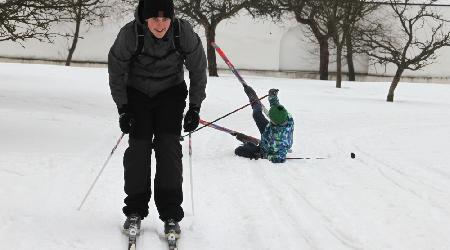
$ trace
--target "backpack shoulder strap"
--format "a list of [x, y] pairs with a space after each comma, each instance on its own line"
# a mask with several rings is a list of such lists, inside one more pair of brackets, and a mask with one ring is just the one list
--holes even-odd
[[174, 36], [174, 44], [177, 51], [180, 54], [184, 57], [185, 55], [184, 51], [181, 48], [180, 38], [181, 30], [180, 22], [178, 18], [175, 18], [173, 22]]
[[138, 24], [135, 21], [135, 25], [137, 36], [137, 43], [135, 51], [132, 57], [132, 61], [134, 61], [142, 52], [144, 44], [144, 28], [143, 26]]

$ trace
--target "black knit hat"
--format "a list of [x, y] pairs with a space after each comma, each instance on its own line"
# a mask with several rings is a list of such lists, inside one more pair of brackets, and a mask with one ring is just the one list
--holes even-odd
[[143, 10], [142, 14], [142, 18], [145, 20], [152, 17], [164, 17], [168, 18], [173, 19], [174, 15], [174, 7], [173, 0], [144, 0]]

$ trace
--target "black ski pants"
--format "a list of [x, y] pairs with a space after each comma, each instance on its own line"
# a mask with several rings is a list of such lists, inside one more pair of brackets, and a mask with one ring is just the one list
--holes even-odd
[[148, 215], [149, 203], [152, 194], [151, 185], [151, 159], [152, 149], [155, 153], [156, 169], [154, 183], [154, 200], [161, 220], [173, 219], [179, 221], [185, 216], [181, 205], [183, 200], [182, 183], [183, 179], [182, 172], [182, 148], [180, 142], [181, 129], [184, 109], [186, 105], [187, 89], [186, 84], [183, 82], [160, 93], [152, 98], [132, 88], [128, 88], [128, 104], [134, 119], [129, 136], [129, 146], [125, 152], [123, 160], [126, 197], [124, 201], [126, 206], [122, 209], [125, 215], [136, 213], [143, 218]]
[[[257, 159], [261, 157], [261, 149], [259, 145], [254, 145], [253, 143], [247, 142], [240, 146], [235, 149], [235, 154], [242, 157], [253, 159]], [[260, 102], [257, 102], [252, 105], [253, 113], [253, 118], [261, 134], [263, 134], [264, 131], [269, 122], [264, 115], [262, 111], [262, 106]]]

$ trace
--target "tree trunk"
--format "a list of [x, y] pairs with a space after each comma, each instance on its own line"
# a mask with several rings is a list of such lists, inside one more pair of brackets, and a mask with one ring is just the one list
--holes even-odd
[[387, 102], [393, 102], [394, 100], [394, 92], [399, 82], [400, 82], [401, 76], [404, 70], [403, 68], [398, 67], [395, 75], [391, 84], [390, 89], [389, 87], [389, 92], [387, 96]]
[[215, 49], [214, 48], [211, 44], [211, 42], [215, 41], [216, 34], [215, 32], [216, 26], [214, 25], [210, 25], [212, 26], [205, 27], [207, 44], [207, 54], [208, 66], [209, 76], [216, 77], [218, 77], [217, 66]]
[[336, 75], [336, 88], [341, 88], [342, 78], [342, 45], [338, 45], [337, 47], [336, 64], [337, 62]]
[[70, 66], [72, 58], [76, 48], [80, 32], [81, 20], [80, 15], [81, 17], [81, 9], [80, 7], [77, 11], [76, 25], [71, 47], [69, 48], [69, 52], [67, 57], [65, 66]]
[[353, 48], [352, 39], [349, 35], [346, 40], [346, 46], [347, 52], [346, 57], [348, 68], [348, 80], [351, 81], [355, 81], [356, 79], [355, 71], [354, 67], [353, 56]]
[[317, 40], [319, 40], [320, 52], [320, 66], [319, 70], [320, 76], [320, 80], [328, 80], [328, 76], [329, 56], [328, 39], [327, 37], [325, 38], [321, 38]]

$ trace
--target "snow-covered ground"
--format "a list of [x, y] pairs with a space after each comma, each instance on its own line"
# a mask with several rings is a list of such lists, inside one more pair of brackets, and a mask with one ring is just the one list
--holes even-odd
[[[279, 88], [281, 101], [296, 119], [295, 142], [291, 156], [330, 157], [324, 160], [292, 160], [279, 166], [264, 160], [255, 161], [237, 157], [233, 152], [239, 142], [227, 134], [206, 127], [193, 136], [193, 168], [195, 217], [192, 213], [187, 143], [183, 143], [185, 171], [185, 218], [181, 224], [183, 232], [179, 249], [320, 249], [327, 250], [350, 249], [397, 250], [450, 249], [450, 86], [442, 85], [401, 83], [397, 90], [394, 104], [385, 102], [389, 83], [343, 83], [343, 89], [336, 89], [333, 82], [324, 81], [245, 77], [261, 96], [273, 87]], [[41, 65], [0, 64], [0, 249], [30, 250], [77, 249], [108, 250], [125, 249], [127, 238], [121, 234], [123, 187], [122, 155], [126, 147], [126, 139], [122, 142], [81, 211], [77, 211], [78, 206], [120, 135], [115, 107], [110, 96], [106, 69], [79, 68]], [[201, 114], [204, 119], [212, 120], [246, 103], [241, 86], [231, 74], [218, 78], [210, 78]], [[152, 200], [150, 215], [143, 223], [143, 233], [138, 242], [138, 249], [166, 249], [162, 236], [162, 227]], [[253, 135], [258, 135], [248, 108], [223, 120], [218, 124]], [[356, 153], [356, 159], [350, 159], [350, 152]]]

